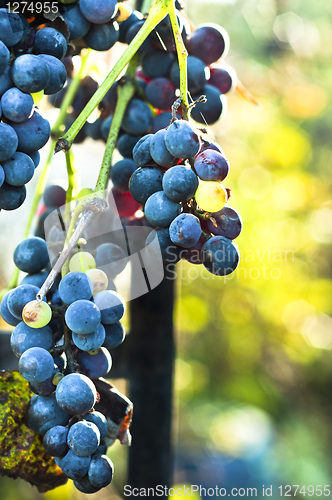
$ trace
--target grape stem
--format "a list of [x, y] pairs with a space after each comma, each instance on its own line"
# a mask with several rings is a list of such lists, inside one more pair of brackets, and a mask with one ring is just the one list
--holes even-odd
[[[91, 114], [111, 87], [121, 73], [132, 58], [137, 52], [139, 48], [147, 37], [152, 31], [162, 20], [168, 14], [175, 13], [174, 0], [157, 0], [152, 6], [149, 14], [143, 25], [126, 50], [113, 67], [108, 75], [92, 97], [81, 113], [64, 136], [58, 140], [55, 149], [55, 153], [62, 150], [67, 151], [71, 148], [73, 141]], [[178, 33], [179, 30], [175, 19], [176, 28]], [[186, 103], [186, 94], [185, 101]]]

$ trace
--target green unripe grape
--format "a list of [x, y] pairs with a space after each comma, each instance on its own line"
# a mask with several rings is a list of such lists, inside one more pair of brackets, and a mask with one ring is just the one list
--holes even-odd
[[102, 291], [106, 290], [108, 285], [108, 278], [104, 271], [103, 271], [99, 269], [91, 269], [87, 271], [86, 270], [86, 275], [91, 279], [93, 286], [93, 296]]
[[78, 252], [71, 258], [69, 264], [69, 268], [70, 272], [85, 272], [89, 270], [97, 268], [96, 267], [96, 263], [94, 258], [90, 253], [86, 252]]
[[55, 374], [52, 380], [52, 383], [57, 386], [60, 381], [64, 376], [61, 372], [59, 372]]
[[52, 315], [52, 311], [49, 305], [45, 302], [39, 303], [36, 299], [26, 304], [23, 310], [22, 314], [23, 320], [26, 324], [32, 328], [41, 328], [47, 325], [51, 321]]
[[195, 197], [197, 203], [200, 208], [205, 211], [213, 213], [219, 211], [223, 208], [227, 201], [227, 194], [225, 189], [219, 182], [213, 181], [206, 182], [202, 182], [199, 186], [196, 192]]

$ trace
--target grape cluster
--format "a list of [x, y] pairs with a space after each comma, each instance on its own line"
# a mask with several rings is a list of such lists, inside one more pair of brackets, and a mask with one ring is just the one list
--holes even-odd
[[[19, 360], [18, 364], [20, 373], [30, 384], [30, 388], [34, 393], [27, 410], [27, 424], [35, 432], [44, 436], [43, 441], [46, 451], [55, 458], [56, 462], [66, 475], [74, 481], [77, 488], [87, 494], [97, 491], [111, 482], [113, 473], [113, 464], [106, 455], [107, 445], [111, 445], [118, 436], [113, 427], [108, 429], [106, 417], [94, 409], [97, 399], [97, 392], [93, 380], [106, 375], [111, 370], [112, 360], [109, 350], [119, 346], [125, 338], [125, 331], [120, 321], [125, 311], [124, 299], [114, 290], [108, 290], [108, 279], [106, 273], [97, 268], [92, 255], [87, 252], [77, 253], [71, 257], [70, 266], [71, 271], [53, 285], [46, 298], [40, 304], [35, 298], [47, 275], [50, 263], [46, 242], [42, 238], [33, 237], [22, 241], [16, 248], [14, 254], [15, 265], [27, 274], [16, 288], [6, 293], [1, 303], [1, 316], [9, 324], [15, 327], [11, 335], [11, 348]], [[69, 343], [73, 354], [76, 372], [70, 372], [66, 355], [66, 331], [71, 331]], [[76, 271], [83, 268], [86, 272]]]

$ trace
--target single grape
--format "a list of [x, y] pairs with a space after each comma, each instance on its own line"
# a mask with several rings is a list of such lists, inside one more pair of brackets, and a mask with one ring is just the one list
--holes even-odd
[[84, 420], [88, 422], [91, 422], [95, 424], [99, 430], [101, 438], [105, 438], [107, 434], [108, 426], [106, 417], [101, 413], [98, 411], [92, 411], [94, 412], [88, 414], [84, 416]]
[[200, 142], [199, 137], [196, 131], [187, 121], [183, 120], [177, 120], [168, 127], [166, 133], [165, 140], [166, 146], [170, 153], [177, 158], [189, 158], [195, 156], [199, 150], [200, 146]]
[[175, 160], [174, 156], [170, 153], [165, 144], [166, 131], [167, 130], [163, 129], [154, 134], [151, 139], [150, 144], [150, 152], [151, 156], [156, 163], [161, 166], [166, 168], [170, 167], [174, 164]]
[[187, 253], [186, 251], [183, 256], [186, 260], [192, 264], [199, 265], [197, 264], [202, 264], [201, 255], [201, 250], [206, 240], [203, 236], [201, 236], [198, 241], [195, 245], [187, 249]]
[[105, 377], [111, 369], [112, 365], [112, 359], [110, 354], [106, 348], [102, 347], [94, 354], [83, 351], [79, 351], [76, 357], [81, 372], [93, 379], [101, 377]]
[[[206, 124], [211, 125], [215, 123], [224, 117], [227, 111], [227, 100], [225, 96], [220, 94], [219, 90], [211, 85], [205, 85], [202, 92], [206, 97], [206, 102], [197, 102], [195, 106], [192, 110], [191, 117], [197, 122], [206, 125]], [[193, 95], [193, 100], [196, 100], [201, 96], [197, 95]]]
[[[19, 285], [17, 288], [13, 289], [8, 297], [7, 301], [7, 305], [10, 313], [22, 321], [22, 313], [24, 308], [27, 303], [31, 301], [36, 299], [36, 296], [40, 289], [32, 285]], [[46, 299], [43, 300], [46, 302]]]
[[71, 426], [68, 433], [67, 442], [69, 447], [77, 456], [82, 457], [87, 457], [93, 454], [97, 449], [99, 445], [100, 441], [100, 432], [97, 426], [92, 422], [87, 421], [83, 420], [76, 423]]
[[91, 458], [91, 462], [89, 467], [88, 476], [90, 481], [93, 486], [100, 488], [105, 487], [111, 483], [113, 475], [114, 467], [112, 461], [105, 455], [97, 455]]
[[137, 166], [141, 167], [145, 166], [153, 161], [150, 152], [150, 146], [151, 140], [153, 136], [152, 134], [148, 134], [139, 139], [132, 151], [134, 161]]
[[101, 488], [97, 488], [93, 486], [89, 480], [87, 475], [82, 478], [83, 479], [78, 480], [74, 480], [74, 484], [77, 489], [81, 492], [86, 494], [90, 494], [98, 492]]
[[208, 84], [214, 86], [218, 89], [221, 94], [225, 94], [229, 92], [236, 87], [237, 83], [237, 79], [235, 71], [233, 69], [224, 67], [211, 67], [210, 70], [210, 79], [208, 80]]
[[222, 236], [212, 236], [203, 246], [201, 252], [202, 263], [207, 270], [213, 274], [219, 276], [223, 276], [231, 274], [238, 266], [240, 257], [237, 246], [230, 240]]
[[223, 208], [227, 201], [227, 194], [225, 188], [218, 182], [211, 181], [213, 182], [202, 182], [199, 186], [196, 192], [195, 197], [197, 203], [200, 208], [205, 211], [210, 212], [218, 212]]
[[49, 82], [50, 78], [50, 71], [49, 67], [43, 58], [41, 58], [37, 55], [29, 54], [23, 54], [14, 61], [11, 72], [12, 78], [16, 86], [22, 91], [28, 93], [35, 93], [45, 89]]
[[125, 159], [119, 161], [113, 165], [110, 171], [110, 178], [115, 188], [123, 191], [127, 191], [129, 190], [128, 186], [129, 180], [131, 176], [138, 167], [132, 159], [128, 158], [123, 158]]
[[63, 18], [67, 24], [70, 33], [69, 40], [76, 40], [81, 38], [85, 36], [89, 30], [91, 23], [83, 15], [80, 9], [78, 3], [69, 7], [65, 7], [61, 12]]
[[225, 179], [229, 172], [229, 162], [227, 158], [221, 154], [216, 151], [211, 150], [208, 149], [197, 156], [195, 160], [194, 167], [197, 174], [202, 180], [207, 181], [217, 181], [221, 182]]
[[21, 39], [23, 35], [23, 25], [21, 20], [18, 14], [14, 13], [8, 13], [8, 9], [2, 8], [0, 10], [0, 39], [7, 47], [11, 47], [18, 43]]
[[14, 352], [15, 356], [20, 357], [24, 352], [32, 347], [39, 347], [48, 350], [52, 348], [53, 344], [53, 334], [51, 329], [48, 325], [37, 329], [34, 329], [30, 327], [23, 322], [19, 322], [14, 329], [11, 335], [10, 342], [13, 353]]
[[125, 337], [125, 330], [123, 326], [120, 322], [121, 321], [118, 321], [114, 323], [109, 325], [105, 325], [105, 332], [106, 334], [105, 339], [103, 345], [105, 347], [108, 349], [112, 349], [117, 347], [124, 341]]
[[187, 42], [188, 53], [202, 60], [207, 66], [219, 60], [223, 56], [224, 58], [227, 54], [229, 49], [229, 37], [226, 31], [221, 26], [211, 23], [208, 25], [204, 25], [199, 27], [189, 35]]
[[29, 182], [32, 178], [34, 174], [35, 170], [35, 166], [32, 159], [25, 153], [15, 152], [13, 156], [2, 163], [2, 166], [5, 173], [5, 177], [7, 184], [14, 186], [22, 186]]
[[70, 449], [65, 456], [59, 460], [59, 465], [62, 470], [66, 476], [73, 480], [79, 480], [83, 478], [83, 477], [87, 475], [91, 459], [91, 456], [85, 457], [79, 457]]
[[189, 166], [180, 165], [172, 168], [165, 172], [162, 183], [164, 192], [168, 198], [175, 202], [185, 201], [190, 199], [194, 196], [196, 191], [198, 187], [198, 177]]
[[100, 323], [96, 330], [86, 335], [80, 335], [73, 332], [72, 335], [72, 339], [74, 343], [80, 350], [89, 352], [94, 351], [100, 348], [103, 344], [105, 340], [105, 327]]
[[174, 56], [172, 53], [156, 49], [152, 49], [145, 53], [142, 58], [142, 69], [145, 75], [150, 79], [161, 77], [167, 77], [168, 75], [174, 60]]
[[45, 27], [39, 30], [38, 30], [35, 37], [33, 49], [35, 54], [44, 54], [53, 56], [61, 60], [65, 55], [67, 51], [67, 42], [64, 36], [60, 32], [53, 28], [49, 27]]
[[60, 408], [56, 400], [56, 395], [54, 394], [48, 396], [44, 396], [34, 395], [31, 399], [28, 406], [26, 414], [26, 422], [28, 427], [38, 434], [44, 435], [48, 430], [57, 425], [66, 426], [69, 420], [70, 415]]
[[[117, 142], [117, 148], [122, 157], [129, 158], [133, 158], [133, 150], [135, 146], [139, 140], [139, 136], [133, 135], [128, 134], [124, 133], [119, 138]], [[135, 163], [137, 162], [134, 159]]]
[[97, 268], [96, 267], [96, 263], [94, 258], [89, 252], [85, 252], [79, 251], [78, 253], [74, 254], [71, 258], [69, 262], [69, 268], [70, 272], [85, 272], [88, 270]]
[[158, 191], [150, 196], [147, 201], [144, 208], [144, 212], [147, 219], [153, 226], [160, 227], [167, 227], [172, 221], [175, 217], [181, 213], [182, 209], [181, 205], [169, 199], [163, 191]]
[[58, 457], [62, 458], [66, 455], [69, 450], [67, 443], [68, 428], [60, 425], [57, 425], [48, 430], [45, 434], [43, 438], [43, 445], [46, 451], [49, 455]]
[[34, 300], [25, 305], [22, 314], [23, 321], [29, 326], [34, 329], [38, 328], [38, 329], [48, 325], [52, 317], [52, 311], [49, 305], [45, 302], [40, 303], [36, 300]]
[[181, 258], [181, 254], [184, 250], [172, 242], [169, 235], [169, 231], [168, 227], [166, 228], [159, 228], [149, 234], [146, 240], [146, 246], [149, 257], [153, 260], [159, 261], [160, 257], [164, 263], [174, 263], [178, 262]]
[[[187, 59], [188, 88], [189, 92], [196, 94], [202, 91], [206, 82], [206, 70], [204, 62], [200, 59], [191, 55]], [[180, 88], [180, 74], [179, 65], [177, 61], [175, 61], [172, 66], [170, 74], [171, 79], [176, 88]]]
[[169, 229], [170, 237], [173, 243], [180, 246], [185, 248], [189, 248], [195, 245], [198, 241], [201, 235], [201, 227], [199, 219], [195, 216], [191, 214], [187, 213], [183, 213], [174, 219], [171, 224]]
[[[122, 318], [124, 314], [125, 310], [125, 303], [121, 295], [116, 292], [109, 290], [104, 291], [100, 292], [94, 296], [94, 302], [100, 311], [101, 313], [101, 322], [104, 324], [110, 324], [114, 323]], [[102, 343], [103, 345], [104, 339]]]
[[92, 297], [93, 285], [91, 279], [85, 273], [81, 272], [70, 272], [61, 279], [59, 286], [59, 294], [61, 299], [64, 303], [69, 305], [78, 300], [82, 300], [83, 299], [88, 300]]
[[86, 272], [86, 274], [91, 280], [93, 287], [92, 295], [96, 295], [98, 293], [107, 289], [108, 285], [108, 278], [105, 272], [99, 269], [91, 269]]
[[33, 112], [34, 108], [34, 101], [31, 95], [22, 92], [17, 88], [11, 88], [5, 92], [1, 98], [2, 111], [5, 117], [10, 120], [16, 122], [20, 122], [25, 121], [30, 118]]
[[175, 91], [175, 87], [172, 82], [168, 79], [164, 77], [159, 77], [150, 81], [147, 85], [145, 91], [146, 97], [150, 104], [156, 108], [162, 110], [166, 110], [170, 109], [176, 99]]
[[120, 23], [119, 34], [119, 42], [124, 43], [126, 42], [126, 36], [129, 29], [129, 28], [140, 20], [142, 20], [143, 16], [139, 11], [133, 11], [128, 18], [124, 21]]
[[144, 205], [148, 198], [153, 194], [158, 191], [162, 191], [162, 186], [163, 174], [162, 170], [156, 167], [148, 167], [146, 168], [140, 168], [135, 171], [131, 177], [129, 183], [129, 189], [132, 196], [138, 203]]
[[88, 32], [83, 39], [86, 44], [92, 49], [96, 51], [106, 51], [113, 47], [118, 40], [119, 36], [119, 27], [117, 22], [107, 24], [92, 24]]
[[87, 334], [91, 333], [96, 330], [101, 320], [101, 315], [100, 311], [97, 306], [93, 303], [87, 300], [78, 300], [70, 305], [66, 311], [65, 316], [65, 321], [70, 330], [78, 334]]
[[[162, 129], [163, 129], [169, 126], [172, 119], [172, 112], [168, 111], [166, 111], [156, 115], [153, 121], [152, 126], [152, 133], [155, 133]], [[179, 116], [176, 117], [180, 118]]]
[[122, 123], [122, 127], [126, 133], [136, 135], [145, 134], [151, 125], [153, 120], [152, 112], [149, 106], [142, 100], [137, 98], [133, 98], [130, 102], [125, 113]]
[[82, 13], [84, 17], [92, 23], [97, 24], [104, 24], [113, 19], [116, 14], [117, 10], [117, 0], [80, 0], [79, 6]]
[[63, 88], [67, 78], [67, 74], [66, 69], [62, 62], [56, 57], [52, 55], [44, 54], [40, 54], [39, 58], [42, 58], [47, 64], [50, 70], [50, 79], [47, 85], [44, 90], [44, 95], [50, 95], [54, 94], [58, 92]]
[[35, 111], [30, 119], [24, 122], [16, 123], [11, 122], [11, 126], [17, 134], [18, 140], [18, 149], [22, 152], [28, 154], [38, 150], [42, 148], [46, 144], [49, 139], [51, 131], [49, 122], [45, 119], [38, 113]]
[[96, 403], [97, 395], [96, 389], [92, 381], [85, 375], [77, 373], [71, 373], [62, 378], [57, 386], [56, 393], [56, 400], [61, 409], [73, 415], [79, 415], [84, 414], [90, 411]]
[[4, 123], [0, 123], [0, 161], [4, 161], [12, 157], [16, 150], [18, 145], [18, 138], [16, 133], [14, 129], [9, 125]]
[[242, 220], [240, 214], [235, 210], [230, 207], [226, 206], [219, 212], [212, 215], [218, 225], [216, 226], [209, 220], [207, 220], [207, 226], [210, 232], [215, 235], [220, 235], [225, 237], [231, 240], [234, 240], [241, 233], [242, 229]]
[[54, 362], [52, 357], [50, 353], [45, 349], [38, 347], [33, 347], [26, 350], [21, 356], [19, 362], [19, 370], [21, 374], [24, 378], [30, 382], [43, 382], [52, 375], [54, 367]]
[[52, 184], [46, 188], [43, 194], [43, 201], [46, 207], [51, 208], [58, 208], [66, 204], [66, 193], [65, 189], [61, 186], [56, 184]]
[[29, 155], [33, 161], [35, 166], [35, 168], [37, 168], [40, 162], [40, 155], [39, 151], [36, 151], [29, 154]]
[[46, 243], [42, 238], [36, 237], [32, 237], [24, 240], [17, 246], [14, 252], [14, 262], [17, 267], [22, 271], [33, 274], [41, 272], [43, 269], [49, 265], [49, 258], [48, 251]]
[[26, 196], [26, 190], [25, 186], [12, 186], [4, 182], [0, 189], [0, 209], [7, 210], [14, 210], [20, 207], [24, 203]]
[[21, 323], [21, 319], [17, 318], [13, 315], [11, 313], [8, 308], [8, 303], [7, 305], [8, 298], [12, 291], [13, 290], [9, 290], [3, 297], [1, 301], [0, 313], [3, 320], [10, 325], [15, 327]]
[[126, 266], [128, 261], [127, 255], [123, 249], [120, 246], [113, 243], [105, 243], [98, 246], [96, 252], [96, 263], [99, 268], [103, 268], [105, 272], [114, 277], [122, 272]]

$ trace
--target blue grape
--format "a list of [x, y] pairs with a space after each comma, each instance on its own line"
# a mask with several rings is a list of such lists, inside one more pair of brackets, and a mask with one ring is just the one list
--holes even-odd
[[100, 433], [100, 437], [102, 438], [106, 437], [108, 428], [107, 420], [105, 416], [101, 413], [98, 411], [92, 411], [94, 412], [88, 414], [84, 416], [84, 420], [94, 423], [98, 428]]
[[68, 453], [69, 449], [67, 444], [68, 428], [61, 425], [56, 425], [50, 429], [46, 432], [43, 438], [43, 445], [47, 453], [52, 456], [62, 458]]
[[219, 145], [215, 142], [211, 142], [203, 140], [199, 151], [196, 156], [196, 157], [203, 152], [204, 152], [207, 150], [213, 150], [218, 152], [224, 155], [224, 152], [220, 145]]
[[36, 286], [37, 288], [41, 288], [46, 279], [48, 275], [47, 271], [43, 271], [33, 274], [28, 274], [24, 277], [20, 283], [20, 285], [28, 284]]
[[199, 219], [195, 216], [191, 214], [187, 213], [183, 213], [174, 219], [171, 224], [169, 229], [170, 237], [173, 243], [182, 247], [187, 248], [193, 247], [198, 241], [200, 237], [202, 232], [200, 223]]
[[94, 303], [87, 300], [78, 300], [70, 305], [66, 311], [65, 316], [65, 320], [68, 327], [74, 332], [78, 334], [87, 334], [91, 333], [96, 330], [101, 320], [101, 314], [99, 309]]
[[83, 15], [78, 5], [77, 4], [73, 5], [64, 6], [64, 7], [61, 13], [68, 27], [70, 33], [69, 40], [76, 40], [81, 38], [85, 36], [89, 30], [91, 23]]
[[14, 62], [12, 69], [12, 78], [16, 86], [22, 91], [28, 93], [33, 93], [41, 91], [45, 89], [50, 79], [50, 71], [49, 67], [45, 61], [37, 55], [29, 54], [25, 54], [18, 57]]
[[102, 118], [100, 116], [98, 119], [91, 123], [90, 122], [86, 122], [86, 136], [91, 138], [95, 141], [102, 139], [101, 130], [101, 126], [103, 122]]
[[120, 23], [119, 32], [119, 42], [124, 43], [126, 42], [126, 35], [128, 31], [131, 26], [137, 23], [137, 21], [142, 20], [143, 16], [139, 11], [133, 11], [128, 18], [124, 21]]
[[48, 266], [50, 264], [47, 246], [46, 242], [42, 238], [36, 237], [30, 237], [32, 238], [27, 238], [17, 245], [15, 249], [13, 257], [15, 265], [22, 271], [30, 274], [38, 273]]
[[138, 141], [132, 151], [134, 162], [140, 167], [142, 167], [146, 165], [151, 162], [152, 162], [152, 158], [150, 152], [150, 145], [153, 134], [147, 134]]
[[56, 390], [56, 399], [59, 406], [65, 411], [73, 415], [79, 415], [84, 414], [90, 411], [96, 403], [97, 395], [96, 389], [92, 381], [87, 376], [77, 373], [73, 373], [67, 375], [60, 380]]
[[53, 394], [49, 396], [42, 396], [36, 395], [32, 396], [27, 409], [26, 418], [27, 426], [38, 434], [44, 435], [48, 430], [57, 425], [66, 426], [69, 420], [70, 415], [60, 408], [56, 400], [56, 395]]
[[129, 158], [125, 158], [119, 161], [113, 165], [110, 171], [110, 178], [115, 188], [124, 191], [128, 191], [128, 186], [129, 180], [131, 176], [138, 167], [134, 161]]
[[73, 332], [72, 339], [74, 343], [80, 350], [85, 351], [95, 351], [100, 348], [103, 344], [106, 336], [104, 326], [100, 323], [95, 331], [86, 335], [80, 335]]
[[202, 180], [207, 181], [216, 181], [220, 182], [225, 179], [229, 172], [229, 161], [221, 154], [219, 152], [207, 149], [207, 150], [201, 153], [196, 157], [194, 165], [195, 170], [197, 174]]
[[80, 272], [70, 272], [61, 279], [58, 290], [60, 298], [64, 303], [69, 305], [78, 300], [90, 300], [92, 296], [93, 286], [91, 279], [84, 273]]
[[0, 188], [0, 209], [9, 210], [14, 210], [18, 208], [22, 205], [25, 200], [26, 196], [26, 190], [25, 186], [12, 186], [4, 182]]
[[115, 22], [111, 24], [92, 24], [88, 32], [83, 39], [88, 46], [94, 50], [99, 51], [106, 51], [113, 47], [118, 40], [119, 34], [119, 29], [118, 24]]
[[113, 119], [113, 115], [110, 115], [104, 120], [103, 121], [100, 128], [101, 136], [106, 142], [107, 140]]
[[46, 207], [51, 208], [59, 208], [65, 204], [66, 202], [66, 193], [65, 189], [61, 186], [57, 184], [52, 184], [46, 188], [43, 194], [43, 201]]
[[82, 13], [84, 17], [92, 23], [97, 24], [104, 24], [113, 19], [117, 11], [117, 0], [80, 0], [79, 6]]
[[151, 195], [158, 191], [162, 191], [162, 184], [163, 174], [162, 170], [156, 167], [138, 168], [133, 174], [129, 182], [129, 189], [130, 193], [134, 200], [143, 205]]
[[[36, 300], [36, 296], [40, 289], [32, 285], [20, 285], [12, 291], [8, 297], [7, 302], [8, 308], [11, 314], [20, 319], [22, 319], [22, 312], [26, 304], [32, 300]], [[46, 301], [46, 297], [44, 300]]]
[[171, 154], [177, 158], [187, 158], [194, 157], [199, 150], [200, 146], [200, 141], [198, 135], [196, 131], [187, 121], [181, 120], [177, 120], [168, 127], [166, 133], [165, 142], [167, 148]]
[[242, 230], [242, 220], [240, 215], [237, 211], [230, 207], [225, 206], [221, 211], [213, 214], [213, 217], [218, 225], [216, 226], [209, 220], [207, 220], [207, 226], [210, 232], [215, 235], [220, 235], [233, 241], [237, 237], [238, 237]]
[[81, 492], [86, 494], [90, 494], [98, 492], [100, 489], [93, 486], [90, 482], [87, 475], [86, 476], [79, 480], [74, 480], [74, 484], [77, 489]]
[[24, 122], [19, 123], [15, 123], [11, 122], [11, 126], [17, 134], [18, 140], [18, 149], [22, 152], [28, 154], [36, 151], [42, 148], [46, 144], [49, 139], [51, 131], [49, 122], [45, 119], [38, 113], [35, 111], [30, 119]]
[[113, 475], [114, 467], [112, 461], [105, 455], [97, 455], [91, 458], [91, 462], [89, 467], [88, 476], [90, 481], [93, 486], [100, 488], [105, 487], [111, 483]]
[[122, 272], [126, 266], [128, 261], [127, 256], [123, 249], [119, 246], [115, 244], [111, 243], [105, 243], [98, 246], [96, 252], [96, 264], [97, 268], [101, 268], [105, 272], [110, 275], [114, 278], [118, 274]]
[[121, 321], [118, 321], [114, 323], [109, 325], [105, 325], [105, 332], [106, 334], [105, 339], [103, 345], [105, 347], [108, 349], [112, 349], [117, 347], [124, 341], [125, 337], [125, 330], [123, 326], [120, 322]]
[[[132, 135], [124, 133], [119, 138], [117, 142], [117, 148], [121, 156], [128, 158], [133, 158], [133, 150], [139, 140], [139, 137], [135, 135]], [[138, 163], [135, 161], [134, 159], [135, 163]]]
[[150, 223], [154, 226], [159, 227], [167, 227], [172, 221], [175, 217], [181, 213], [182, 209], [181, 205], [169, 199], [163, 191], [158, 191], [150, 196], [146, 202], [144, 209], [145, 216]]
[[44, 327], [40, 328], [32, 328], [27, 325], [22, 321], [16, 326], [11, 335], [10, 341], [11, 347], [16, 357], [20, 357], [24, 352], [32, 347], [39, 347], [48, 350], [53, 346], [53, 334], [51, 329], [48, 325]]
[[96, 354], [91, 354], [87, 352], [83, 351], [79, 351], [76, 357], [78, 363], [81, 371], [90, 378], [94, 379], [106, 376], [111, 369], [112, 365], [112, 359], [110, 354], [106, 348], [101, 347]]
[[4, 123], [0, 123], [0, 162], [4, 161], [10, 158], [16, 151], [18, 144], [18, 138], [16, 133], [14, 129], [9, 125]]
[[189, 166], [180, 165], [172, 168], [168, 170], [165, 174], [163, 178], [162, 185], [164, 191], [167, 197], [175, 202], [185, 201], [191, 199], [194, 195], [198, 187], [199, 182], [197, 176]]
[[150, 152], [153, 159], [158, 165], [165, 167], [169, 167], [173, 165], [175, 160], [174, 156], [170, 153], [166, 146], [165, 141], [166, 133], [166, 129], [163, 129], [154, 134], [151, 140], [150, 145]]
[[5, 70], [9, 63], [10, 59], [10, 52], [6, 45], [0, 40], [0, 73], [1, 73]]
[[16, 56], [20, 55], [27, 50], [28, 45], [29, 47], [29, 42], [32, 41], [32, 30], [28, 21], [24, 16], [23, 14], [19, 13], [20, 21], [21, 19], [23, 29], [22, 36], [18, 43], [16, 43], [13, 47], [14, 55]]
[[205, 25], [198, 27], [195, 31], [190, 34], [186, 43], [189, 53], [190, 54], [202, 60], [207, 65], [211, 64], [227, 54], [229, 46], [229, 38], [227, 32], [221, 27], [215, 24], [211, 24], [209, 25]]
[[172, 119], [172, 112], [168, 111], [159, 114], [154, 118], [152, 126], [152, 133], [155, 133], [169, 126]]
[[67, 442], [69, 447], [77, 456], [82, 457], [87, 457], [93, 454], [97, 449], [99, 445], [100, 441], [100, 432], [98, 428], [94, 423], [83, 420], [76, 423], [71, 426], [69, 430], [68, 435]]
[[152, 49], [144, 54], [142, 60], [142, 69], [147, 78], [152, 79], [160, 77], [167, 77], [168, 75], [174, 60], [174, 56], [172, 53], [156, 49]]
[[52, 373], [45, 381], [41, 382], [30, 382], [29, 386], [32, 391], [36, 394], [42, 396], [48, 396], [52, 395], [55, 391], [57, 386], [53, 384], [53, 377], [58, 373], [58, 369], [54, 364], [54, 368]]
[[33, 161], [35, 166], [35, 168], [37, 168], [40, 162], [40, 155], [39, 151], [36, 151], [29, 154], [29, 155]]
[[148, 254], [152, 260], [159, 260], [161, 254], [162, 261], [165, 263], [174, 263], [178, 262], [181, 258], [181, 253], [183, 250], [172, 242], [169, 235], [169, 231], [168, 227], [166, 228], [159, 228], [149, 234], [146, 240], [146, 245]]
[[106, 441], [103, 439], [101, 439], [100, 444], [97, 449], [96, 454], [101, 455], [106, 454], [107, 452], [107, 448]]
[[22, 186], [29, 182], [32, 178], [34, 174], [35, 168], [33, 161], [26, 153], [15, 152], [12, 157], [2, 162], [2, 166], [4, 170], [5, 174], [5, 178], [7, 183], [13, 186]]
[[8, 303], [7, 305], [8, 298], [11, 293], [12, 290], [9, 290], [3, 297], [1, 301], [0, 313], [3, 320], [10, 325], [16, 327], [21, 321], [21, 319], [19, 319], [12, 315], [8, 308]]
[[136, 135], [140, 135], [145, 134], [152, 124], [153, 118], [152, 112], [149, 106], [145, 102], [138, 98], [133, 98], [130, 102], [125, 113], [122, 123], [122, 127], [125, 132], [129, 134]]
[[[192, 118], [198, 123], [211, 125], [217, 122], [222, 116], [222, 114], [226, 112], [227, 106], [227, 101], [225, 96], [221, 95], [219, 90], [215, 87], [211, 85], [205, 85], [202, 92], [206, 97], [207, 101], [205, 103], [201, 102], [197, 102], [191, 113]], [[197, 95], [193, 95], [193, 100], [196, 100], [201, 96]]]
[[30, 118], [33, 112], [34, 106], [34, 102], [32, 96], [28, 94], [22, 92], [17, 88], [11, 88], [4, 93], [1, 99], [2, 112], [6, 118], [12, 121], [16, 122], [20, 122], [25, 121]]
[[235, 270], [239, 263], [239, 253], [236, 245], [230, 240], [222, 236], [214, 236], [205, 242], [202, 248], [201, 253], [202, 262], [205, 268], [214, 275], [221, 276], [229, 275]]
[[44, 90], [45, 95], [49, 95], [54, 94], [58, 92], [63, 88], [66, 81], [67, 75], [66, 69], [62, 62], [57, 58], [51, 55], [41, 53], [39, 57], [43, 59], [47, 64], [50, 70], [50, 78], [48, 83]]
[[4, 184], [5, 178], [5, 172], [2, 166], [0, 164], [0, 187]]
[[62, 470], [66, 476], [73, 480], [77, 480], [81, 479], [86, 476], [88, 471], [91, 459], [91, 456], [85, 457], [79, 457], [70, 449], [65, 456], [59, 460], [59, 465]]
[[159, 77], [150, 81], [147, 85], [145, 91], [146, 97], [150, 104], [156, 108], [162, 110], [166, 110], [170, 109], [176, 99], [175, 91], [175, 87], [172, 82], [168, 79], [163, 77]]
[[8, 65], [0, 74], [0, 97], [9, 89], [13, 87], [13, 83], [11, 75], [11, 66]]
[[104, 324], [111, 324], [115, 322], [120, 320], [123, 316], [125, 311], [125, 303], [121, 295], [116, 292], [110, 290], [106, 290], [98, 293], [94, 296], [94, 302], [100, 311], [101, 313], [101, 322]]
[[[190, 93], [196, 94], [202, 91], [206, 82], [205, 64], [202, 60], [192, 56], [188, 56], [187, 61], [188, 87]], [[175, 86], [179, 89], [180, 83], [180, 74], [179, 65], [177, 61], [171, 67], [170, 77]]]
[[43, 382], [53, 374], [54, 366], [54, 362], [52, 357], [50, 353], [45, 349], [38, 347], [31, 347], [24, 352], [21, 356], [19, 362], [19, 370], [21, 374], [24, 378], [30, 382]]
[[11, 47], [18, 43], [21, 39], [23, 35], [23, 25], [21, 20], [18, 14], [14, 13], [8, 13], [8, 9], [2, 8], [0, 10], [0, 39], [7, 47]]
[[64, 36], [60, 32], [53, 28], [49, 27], [45, 27], [39, 30], [38, 30], [35, 37], [33, 49], [35, 54], [45, 54], [53, 56], [61, 60], [65, 55], [67, 51], [67, 42]]

